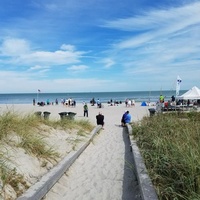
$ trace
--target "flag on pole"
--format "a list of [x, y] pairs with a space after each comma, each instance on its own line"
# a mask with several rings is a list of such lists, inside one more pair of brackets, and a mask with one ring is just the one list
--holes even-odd
[[178, 75], [177, 77], [176, 90], [176, 96], [180, 95], [179, 94], [180, 89], [180, 85], [182, 81], [180, 77]]

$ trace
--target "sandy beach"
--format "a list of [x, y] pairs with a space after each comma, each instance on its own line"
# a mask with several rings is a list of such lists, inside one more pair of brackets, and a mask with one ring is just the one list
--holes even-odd
[[[134, 105], [136, 106], [126, 107], [124, 103], [114, 106], [110, 106], [109, 104], [105, 103], [102, 108], [97, 108], [97, 106], [92, 106], [88, 103], [89, 112], [88, 121], [89, 119], [92, 123], [96, 124], [96, 120], [95, 116], [100, 112], [102, 112], [107, 119], [115, 121], [116, 119], [115, 123], [120, 123], [121, 117], [125, 110], [129, 110], [131, 115], [132, 115], [132, 121], [137, 121], [141, 119], [144, 115], [148, 115], [149, 113], [148, 109], [155, 106], [141, 106], [141, 102], [140, 104], [139, 102]], [[49, 119], [60, 119], [60, 117], [59, 113], [62, 112], [73, 112], [77, 113], [75, 117], [77, 119], [85, 118], [83, 116], [83, 105], [82, 103], [78, 103], [75, 107], [70, 107], [59, 104], [60, 105], [50, 105], [40, 106], [36, 105], [34, 106], [30, 104], [1, 104], [0, 107], [0, 114], [8, 110], [16, 112], [20, 114], [34, 113], [35, 112], [39, 111], [44, 112], [46, 111], [51, 113], [49, 117], [51, 118]], [[105, 122], [106, 124], [106, 119]]]
[[[89, 113], [88, 119], [83, 116], [83, 104], [79, 103], [74, 107], [69, 107], [61, 105], [36, 106], [30, 105], [0, 105], [0, 111], [1, 115], [5, 111], [12, 110], [20, 114], [33, 113], [39, 111], [43, 112], [47, 111], [51, 113], [48, 119], [60, 119], [60, 112], [76, 112], [75, 120], [84, 119], [89, 120], [96, 126], [96, 116], [100, 111], [105, 117], [105, 125], [103, 130], [96, 136], [94, 140], [87, 148], [59, 181], [44, 198], [49, 200], [66, 199], [77, 200], [82, 199], [87, 200], [91, 199], [100, 200], [104, 200], [139, 199], [136, 184], [134, 192], [133, 185], [137, 183], [132, 180], [127, 181], [130, 174], [125, 176], [126, 172], [130, 171], [130, 167], [126, 160], [127, 159], [126, 154], [127, 149], [126, 138], [124, 130], [120, 125], [121, 117], [125, 110], [129, 110], [132, 117], [132, 121], [135, 122], [140, 120], [145, 116], [149, 115], [149, 106], [141, 106], [139, 102], [134, 106], [130, 107], [126, 107], [124, 103], [117, 106], [111, 106], [108, 104], [103, 104], [103, 108], [98, 108], [89, 104], [88, 103]], [[34, 164], [34, 158], [32, 163], [30, 158], [24, 159], [23, 160], [25, 168], [23, 173], [30, 173], [34, 171], [35, 176], [41, 173], [40, 169], [38, 170]], [[125, 179], [127, 184], [130, 184], [125, 186]], [[64, 143], [60, 143], [61, 147]]]

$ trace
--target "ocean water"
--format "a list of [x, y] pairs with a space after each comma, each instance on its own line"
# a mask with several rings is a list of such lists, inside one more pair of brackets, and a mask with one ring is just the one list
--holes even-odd
[[[42, 102], [40, 101], [46, 102], [48, 98], [50, 102], [55, 102], [56, 99], [58, 99], [58, 102], [61, 102], [61, 99], [66, 99], [71, 98], [75, 100], [78, 103], [86, 102], [89, 103], [92, 98], [95, 98], [95, 100], [99, 99], [102, 103], [105, 103], [111, 100], [115, 101], [120, 101], [124, 102], [126, 98], [130, 99], [134, 99], [137, 102], [157, 102], [161, 93], [163, 95], [165, 96], [165, 100], [170, 100], [172, 95], [175, 95], [175, 91], [132, 91], [127, 92], [94, 92], [88, 93], [90, 92], [84, 93], [26, 93], [20, 94], [22, 93], [4, 94], [0, 94], [0, 104], [32, 104], [34, 98], [37, 102]], [[180, 90], [180, 95], [186, 92], [187, 91], [183, 90], [181, 92]]]

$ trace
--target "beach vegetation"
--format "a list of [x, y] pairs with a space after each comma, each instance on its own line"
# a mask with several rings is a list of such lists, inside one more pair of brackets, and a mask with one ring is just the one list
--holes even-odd
[[65, 118], [67, 119], [60, 120], [54, 121], [56, 120], [44, 120], [43, 123], [56, 129], [60, 129], [60, 128], [64, 130], [74, 129], [77, 128], [79, 130], [90, 131], [94, 128], [94, 124], [93, 126], [88, 120], [72, 120], [69, 118]]
[[67, 139], [69, 143], [70, 141], [72, 145], [72, 149], [75, 150], [76, 150], [77, 144], [81, 142], [83, 140], [77, 136], [78, 137], [71, 137]]
[[200, 122], [200, 112], [187, 112], [179, 113], [173, 112], [175, 113], [170, 113], [155, 115], [152, 117], [146, 117], [139, 123], [133, 125], [133, 138], [137, 143], [143, 158], [150, 177], [160, 199], [165, 200], [171, 199], [188, 200], [200, 199]]
[[84, 136], [88, 133], [82, 130], [79, 130], [77, 133], [78, 136]]
[[[94, 127], [89, 121], [85, 120], [81, 120], [79, 121], [70, 119], [58, 120], [47, 120], [34, 114], [21, 115], [18, 113], [12, 111], [8, 111], [0, 114], [0, 197], [5, 198], [5, 187], [9, 185], [13, 188], [18, 196], [25, 190], [28, 188], [29, 182], [28, 185], [23, 174], [18, 174], [18, 171], [12, 166], [15, 166], [13, 158], [17, 148], [22, 149], [25, 153], [38, 159], [41, 164], [41, 167], [45, 167], [49, 164], [47, 162], [54, 163], [59, 160], [60, 154], [56, 150], [53, 145], [48, 143], [48, 137], [52, 130], [61, 131], [65, 131], [72, 136], [66, 138], [66, 146], [68, 143], [70, 148], [71, 145], [71, 150], [75, 150], [78, 145], [83, 139], [85, 137], [91, 132]], [[9, 153], [10, 148], [12, 151], [11, 156]], [[70, 150], [69, 148], [68, 154]]]

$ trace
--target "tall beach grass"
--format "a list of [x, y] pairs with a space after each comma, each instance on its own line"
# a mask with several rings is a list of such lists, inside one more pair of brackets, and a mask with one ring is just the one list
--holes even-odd
[[133, 139], [136, 140], [144, 160], [150, 177], [160, 199], [165, 200], [195, 200], [200, 199], [200, 112], [180, 113], [173, 113], [161, 114], [145, 118], [138, 124], [133, 124]]

